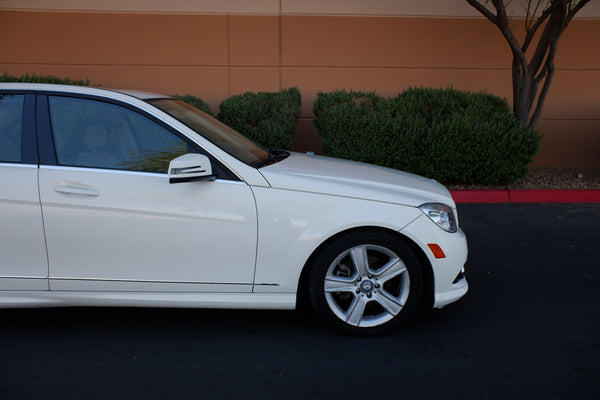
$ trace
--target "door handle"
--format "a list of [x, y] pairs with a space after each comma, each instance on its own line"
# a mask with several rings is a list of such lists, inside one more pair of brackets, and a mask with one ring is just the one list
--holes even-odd
[[70, 195], [75, 195], [95, 197], [99, 196], [99, 192], [93, 189], [88, 188], [71, 186], [67, 185], [54, 185], [54, 190], [59, 193]]

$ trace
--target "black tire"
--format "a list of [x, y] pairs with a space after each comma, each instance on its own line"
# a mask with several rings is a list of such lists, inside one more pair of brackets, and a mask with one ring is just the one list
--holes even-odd
[[381, 333], [399, 325], [412, 316], [418, 307], [423, 289], [422, 271], [418, 259], [408, 245], [394, 235], [379, 231], [354, 231], [334, 239], [314, 257], [310, 266], [308, 281], [309, 296], [316, 312], [328, 325], [348, 333], [371, 335]]

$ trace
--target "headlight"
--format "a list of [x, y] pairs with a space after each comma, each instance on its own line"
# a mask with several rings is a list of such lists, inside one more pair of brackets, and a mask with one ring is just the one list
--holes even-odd
[[426, 215], [441, 228], [446, 231], [452, 233], [457, 231], [457, 227], [456, 218], [452, 209], [452, 208], [444, 204], [436, 203], [426, 203], [419, 207], [422, 212]]

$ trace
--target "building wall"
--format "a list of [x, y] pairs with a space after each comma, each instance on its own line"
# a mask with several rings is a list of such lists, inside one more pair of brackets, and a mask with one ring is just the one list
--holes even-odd
[[[169, 0], [105, 0], [101, 2], [86, 0], [0, 0], [0, 71], [15, 75], [34, 73], [89, 80], [104, 87], [143, 89], [168, 94], [194, 94], [208, 101], [215, 110], [226, 97], [247, 91], [273, 91], [297, 85], [303, 95], [303, 104], [296, 137], [296, 151], [320, 151], [320, 139], [312, 124], [311, 106], [317, 92], [338, 89], [374, 90], [383, 96], [393, 96], [409, 86], [452, 87], [472, 91], [484, 90], [511, 100], [511, 54], [498, 29], [462, 0], [236, 0]], [[600, 166], [600, 40], [600, 2], [589, 3], [571, 24], [559, 42], [556, 74], [538, 127], [544, 135], [541, 151], [535, 158], [535, 165]], [[517, 7], [513, 12], [515, 23], [521, 23]]]

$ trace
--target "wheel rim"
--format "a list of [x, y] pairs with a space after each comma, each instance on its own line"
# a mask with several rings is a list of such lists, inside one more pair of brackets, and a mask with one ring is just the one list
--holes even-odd
[[369, 327], [376, 326], [386, 323], [400, 313], [408, 298], [410, 290], [410, 280], [408, 271], [403, 261], [390, 249], [376, 245], [360, 245], [350, 248], [342, 253], [331, 263], [326, 272], [324, 284], [325, 297], [329, 307], [336, 316], [349, 325], [360, 327]]

